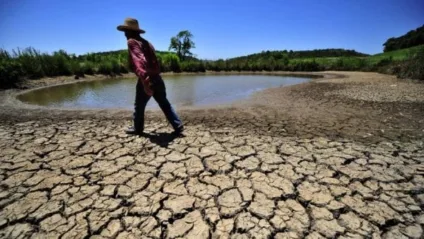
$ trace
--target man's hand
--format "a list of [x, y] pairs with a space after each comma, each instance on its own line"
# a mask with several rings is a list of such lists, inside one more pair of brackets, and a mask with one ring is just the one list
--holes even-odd
[[152, 96], [153, 94], [153, 90], [151, 88], [151, 82], [149, 76], [148, 76], [144, 79], [142, 79], [143, 87], [145, 92], [148, 96]]

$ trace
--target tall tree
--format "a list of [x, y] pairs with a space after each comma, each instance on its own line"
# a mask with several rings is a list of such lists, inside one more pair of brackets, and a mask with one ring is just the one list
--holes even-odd
[[186, 56], [191, 56], [193, 55], [191, 51], [189, 51], [193, 48], [195, 48], [195, 44], [192, 40], [193, 36], [191, 32], [187, 30], [183, 30], [185, 31], [180, 31], [177, 35], [171, 38], [170, 47], [169, 45], [169, 50], [175, 50], [178, 56], [181, 60], [184, 60]]

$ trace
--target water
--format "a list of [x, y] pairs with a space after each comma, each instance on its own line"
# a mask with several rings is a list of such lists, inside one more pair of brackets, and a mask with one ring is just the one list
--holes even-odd
[[[249, 97], [254, 92], [268, 88], [297, 84], [310, 81], [306, 78], [279, 76], [243, 75], [201, 75], [196, 76], [164, 76], [168, 99], [177, 108], [183, 106], [202, 106], [231, 103], [231, 102]], [[46, 88], [29, 92], [18, 97], [22, 101], [26, 103], [50, 107], [71, 108], [120, 108], [133, 109], [135, 93], [136, 78], [131, 79], [112, 79], [77, 83]], [[152, 109], [159, 107], [152, 97], [146, 107]]]

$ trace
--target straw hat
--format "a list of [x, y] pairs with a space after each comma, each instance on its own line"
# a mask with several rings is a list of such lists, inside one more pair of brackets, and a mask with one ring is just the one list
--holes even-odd
[[145, 31], [139, 28], [139, 25], [137, 20], [133, 18], [126, 18], [123, 25], [120, 25], [116, 28], [120, 31], [133, 31], [141, 33], [145, 33]]

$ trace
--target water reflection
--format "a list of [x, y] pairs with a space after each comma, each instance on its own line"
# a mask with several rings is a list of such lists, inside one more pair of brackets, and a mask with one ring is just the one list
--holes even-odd
[[[172, 104], [176, 106], [185, 106], [202, 105], [226, 103], [247, 97], [253, 92], [267, 88], [296, 84], [308, 81], [310, 79], [294, 77], [248, 75], [218, 76], [206, 76], [170, 76], [164, 77], [167, 90], [168, 97]], [[23, 102], [45, 106], [83, 108], [123, 108], [132, 109], [134, 103], [136, 79], [107, 79], [107, 80], [83, 82], [46, 88], [29, 92], [18, 97]], [[152, 98], [147, 105], [148, 108], [158, 108], [156, 103]]]

